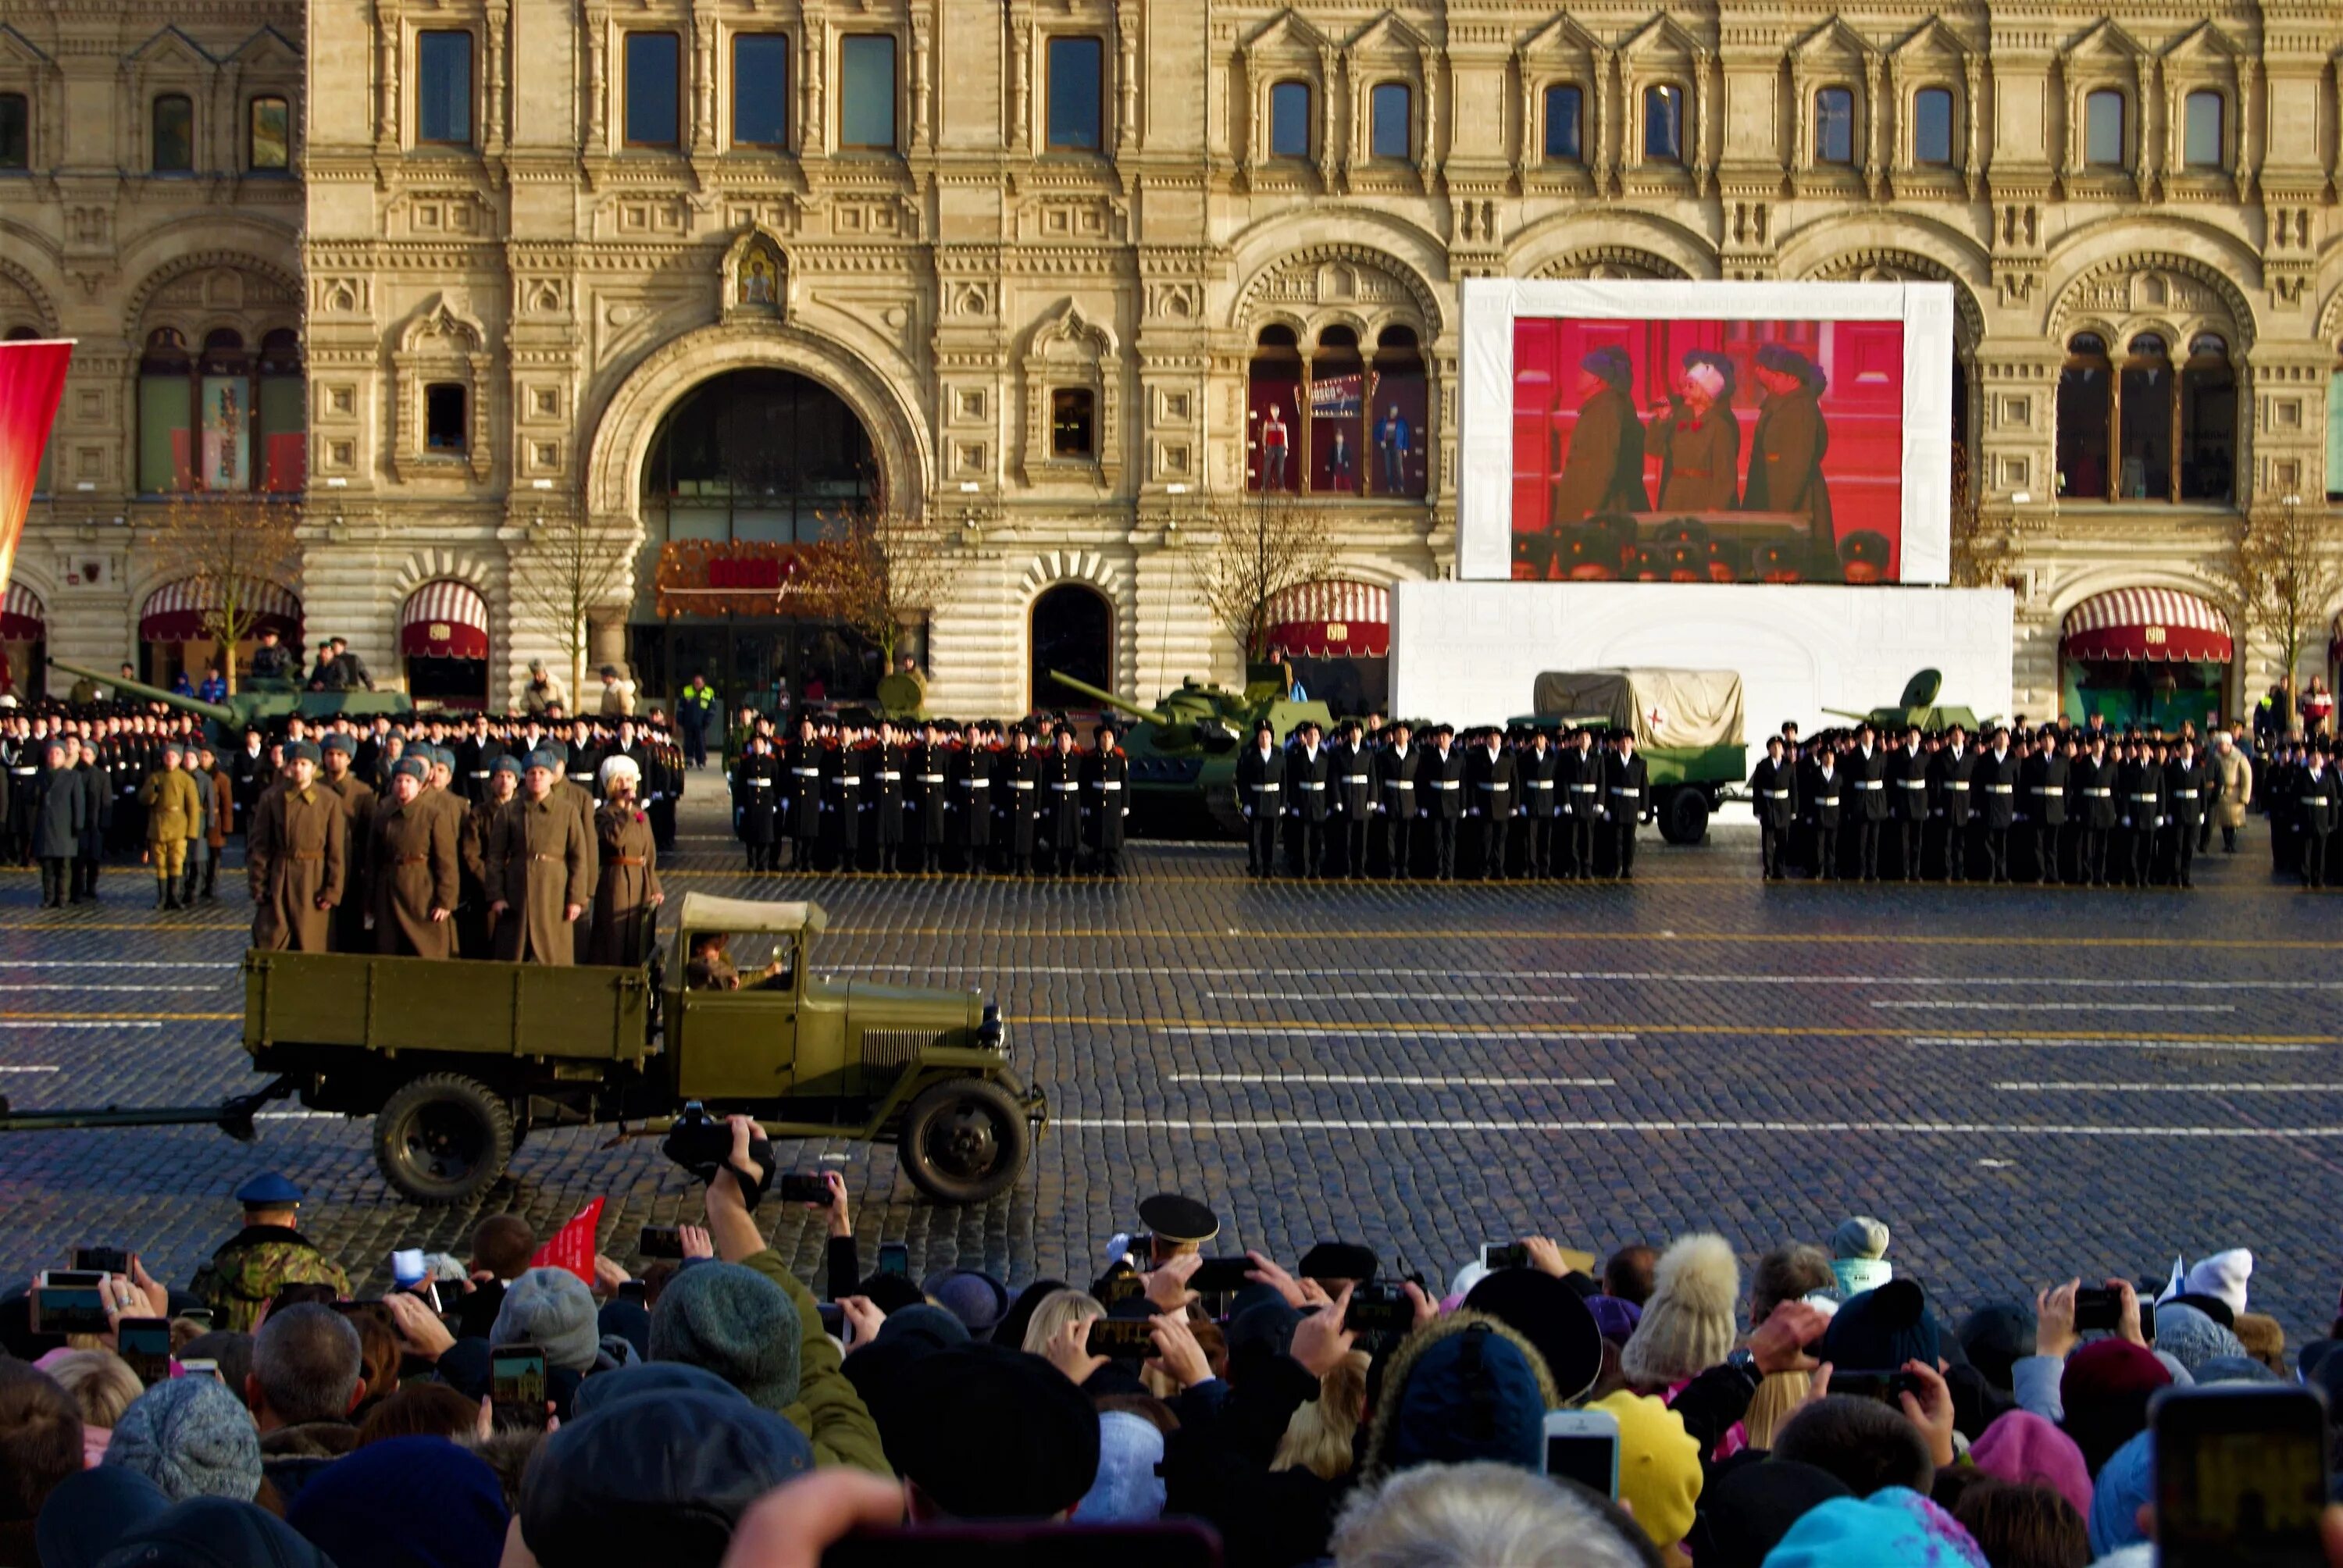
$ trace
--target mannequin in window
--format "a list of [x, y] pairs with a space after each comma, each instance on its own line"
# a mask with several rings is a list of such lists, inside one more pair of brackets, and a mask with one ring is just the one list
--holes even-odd
[[1644, 428], [1631, 400], [1632, 364], [1624, 349], [1608, 345], [1582, 357], [1578, 418], [1565, 443], [1558, 426], [1554, 437], [1552, 523], [1574, 524], [1598, 514], [1645, 512], [1650, 508], [1644, 479]]
[[1411, 425], [1402, 415], [1397, 404], [1388, 406], [1384, 419], [1376, 428], [1376, 443], [1385, 494], [1398, 495], [1405, 492], [1405, 464], [1412, 436]]
[[1662, 460], [1658, 508], [1665, 513], [1725, 511], [1735, 507], [1740, 451], [1740, 430], [1730, 407], [1735, 372], [1725, 356], [1703, 349], [1685, 352], [1677, 385], [1668, 392], [1668, 409], [1654, 416], [1646, 433], [1646, 447]]
[[1272, 403], [1264, 415], [1262, 436], [1262, 489], [1281, 492], [1286, 488], [1287, 460], [1290, 448], [1290, 433], [1280, 407]]
[[1331, 491], [1344, 492], [1353, 489], [1353, 455], [1347, 442], [1346, 432], [1338, 425], [1332, 433], [1327, 458], [1327, 486]]

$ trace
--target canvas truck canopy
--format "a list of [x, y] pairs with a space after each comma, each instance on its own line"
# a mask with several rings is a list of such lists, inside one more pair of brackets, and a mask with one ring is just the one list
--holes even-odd
[[1638, 745], [1665, 749], [1744, 744], [1744, 703], [1741, 676], [1733, 671], [1634, 668], [1540, 673], [1534, 687], [1534, 712], [1584, 719], [1604, 718], [1615, 729], [1631, 729]]
[[820, 905], [808, 901], [785, 902], [719, 898], [698, 892], [688, 892], [682, 900], [679, 927], [685, 932], [721, 931], [738, 934], [820, 932], [827, 927], [827, 916]]

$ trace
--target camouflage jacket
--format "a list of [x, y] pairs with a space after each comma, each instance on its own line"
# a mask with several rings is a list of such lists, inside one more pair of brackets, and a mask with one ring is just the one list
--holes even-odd
[[296, 1231], [277, 1226], [249, 1226], [216, 1251], [211, 1260], [197, 1271], [190, 1289], [214, 1310], [216, 1329], [251, 1332], [264, 1307], [284, 1285], [294, 1283], [330, 1284], [346, 1296], [350, 1287], [344, 1269]]

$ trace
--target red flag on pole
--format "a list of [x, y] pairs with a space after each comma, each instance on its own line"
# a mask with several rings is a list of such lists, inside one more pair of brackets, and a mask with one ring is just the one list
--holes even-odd
[[566, 1224], [532, 1255], [531, 1266], [560, 1268], [575, 1274], [590, 1287], [593, 1283], [598, 1225], [606, 1200], [597, 1198]]
[[7, 585], [44, 453], [61, 397], [74, 341], [70, 339], [0, 342], [0, 590]]

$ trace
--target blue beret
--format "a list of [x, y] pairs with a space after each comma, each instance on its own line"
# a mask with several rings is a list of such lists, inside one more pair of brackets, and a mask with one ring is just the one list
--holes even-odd
[[322, 750], [339, 751], [347, 755], [354, 753], [355, 742], [347, 734], [338, 731], [328, 731], [320, 738], [318, 744]]
[[390, 769], [392, 777], [405, 776], [413, 778], [419, 782], [427, 782], [428, 768], [422, 759], [410, 754], [400, 759]]
[[511, 753], [506, 753], [497, 758], [492, 767], [494, 771], [508, 772], [518, 777], [525, 771], [526, 765], [520, 758]]
[[559, 754], [550, 749], [541, 748], [529, 753], [525, 765], [528, 769], [543, 768], [558, 775], [566, 773], [566, 761]]
[[279, 1172], [270, 1171], [258, 1176], [237, 1190], [235, 1195], [238, 1202], [248, 1207], [271, 1207], [297, 1204], [303, 1201], [302, 1191]]
[[316, 764], [321, 761], [317, 747], [304, 739], [287, 742], [283, 748], [283, 755], [287, 763], [305, 759]]

